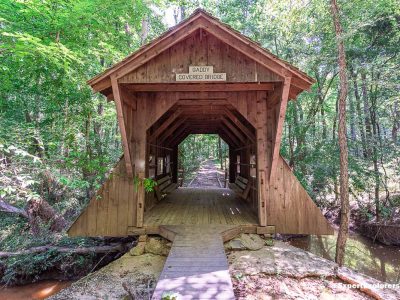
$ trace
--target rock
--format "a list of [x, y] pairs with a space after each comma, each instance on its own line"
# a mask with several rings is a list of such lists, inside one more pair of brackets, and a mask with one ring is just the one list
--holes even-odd
[[124, 299], [128, 293], [124, 287], [124, 285], [129, 287], [131, 292], [135, 295], [136, 299], [150, 299], [158, 279], [165, 263], [166, 258], [162, 256], [150, 254], [145, 254], [137, 256], [133, 256], [127, 253], [103, 268], [82, 278], [68, 287], [64, 289], [59, 293], [50, 297], [49, 299], [56, 300], [86, 300], [107, 299], [111, 300]]
[[273, 246], [264, 246], [260, 249], [255, 251], [250, 251], [246, 250], [238, 252], [234, 252], [229, 255], [232, 269], [246, 275], [255, 275], [260, 273], [273, 275], [277, 274], [295, 277], [314, 276], [318, 277], [323, 276], [334, 276], [334, 272], [333, 270], [336, 264], [321, 258], [310, 253], [283, 243], [279, 241], [275, 241]]
[[245, 246], [244, 246], [240, 240], [237, 240], [235, 239], [230, 241], [225, 244], [225, 248], [229, 250], [246, 250]]
[[135, 247], [130, 250], [130, 255], [134, 256], [138, 256], [144, 254], [145, 248], [146, 243], [142, 242], [139, 242]]
[[[246, 249], [251, 250], [258, 250], [262, 248], [264, 246], [265, 242], [259, 235], [255, 234], [242, 234], [238, 237], [231, 241], [236, 247], [235, 251], [236, 250], [242, 250]], [[240, 242], [241, 246], [240, 248], [239, 244]]]
[[151, 253], [157, 255], [168, 256], [168, 255], [170, 248], [167, 241], [164, 239], [152, 237], [151, 238], [150, 237], [146, 243], [144, 251], [145, 250], [146, 253]]

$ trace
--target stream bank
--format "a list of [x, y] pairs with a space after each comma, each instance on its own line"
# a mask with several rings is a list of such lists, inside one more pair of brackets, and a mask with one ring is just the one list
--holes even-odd
[[[369, 299], [375, 298], [389, 300], [400, 299], [400, 290], [373, 287], [362, 291], [347, 285], [347, 283], [359, 283], [368, 287], [368, 284], [376, 285], [384, 283], [346, 268], [340, 268], [338, 273], [335, 272], [336, 264], [328, 260], [280, 241], [264, 240], [257, 235], [243, 235], [226, 244], [226, 250], [236, 298], [249, 300], [256, 299]], [[151, 294], [164, 265], [170, 244], [161, 238], [150, 238], [151, 242], [144, 245], [139, 245], [120, 258], [99, 270], [77, 281], [49, 299], [63, 300], [80, 299], [144, 299]]]
[[[400, 247], [384, 245], [379, 243], [375, 243], [370, 239], [363, 236], [355, 232], [351, 232], [348, 239], [346, 246], [344, 265], [363, 274], [365, 274], [381, 281], [389, 283], [400, 283]], [[334, 262], [336, 247], [337, 233], [335, 230], [335, 235], [329, 236], [308, 236], [292, 238], [287, 242], [289, 244]]]

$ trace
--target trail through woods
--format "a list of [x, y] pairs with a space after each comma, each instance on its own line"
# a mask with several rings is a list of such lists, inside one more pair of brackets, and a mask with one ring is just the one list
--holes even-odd
[[223, 187], [223, 182], [220, 181], [221, 175], [223, 173], [218, 167], [217, 163], [213, 160], [209, 159], [202, 163], [196, 173], [195, 177], [189, 182], [188, 187], [203, 188], [212, 188], [219, 187], [217, 188]]

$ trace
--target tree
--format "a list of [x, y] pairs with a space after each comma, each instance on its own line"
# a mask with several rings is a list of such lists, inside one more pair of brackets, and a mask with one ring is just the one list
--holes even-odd
[[338, 109], [339, 118], [338, 131], [338, 135], [340, 154], [340, 199], [341, 205], [339, 234], [338, 235], [335, 260], [341, 267], [344, 262], [345, 247], [348, 236], [350, 211], [349, 210], [349, 189], [348, 166], [348, 150], [346, 132], [346, 101], [348, 89], [348, 86], [346, 70], [346, 58], [343, 37], [343, 32], [339, 17], [339, 9], [336, 0], [331, 0], [331, 7], [336, 37], [338, 53], [339, 74], [340, 82], [340, 89]]

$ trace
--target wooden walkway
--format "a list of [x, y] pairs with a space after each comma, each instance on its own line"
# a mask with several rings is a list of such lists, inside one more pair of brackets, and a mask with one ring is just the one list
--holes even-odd
[[210, 225], [206, 226], [166, 226], [165, 229], [173, 233], [173, 244], [160, 277], [153, 295], [152, 300], [161, 300], [164, 293], [171, 292], [179, 294], [179, 300], [200, 299], [227, 300], [231, 300], [235, 299], [226, 256], [224, 249], [221, 232], [225, 230], [227, 226]]
[[233, 225], [241, 225], [258, 224], [257, 216], [255, 212], [251, 210], [250, 205], [242, 199], [235, 195], [233, 191], [229, 189], [215, 188], [180, 188], [170, 193], [165, 199], [158, 203], [152, 208], [145, 212], [144, 221], [144, 226], [173, 225], [206, 225], [210, 224]]

